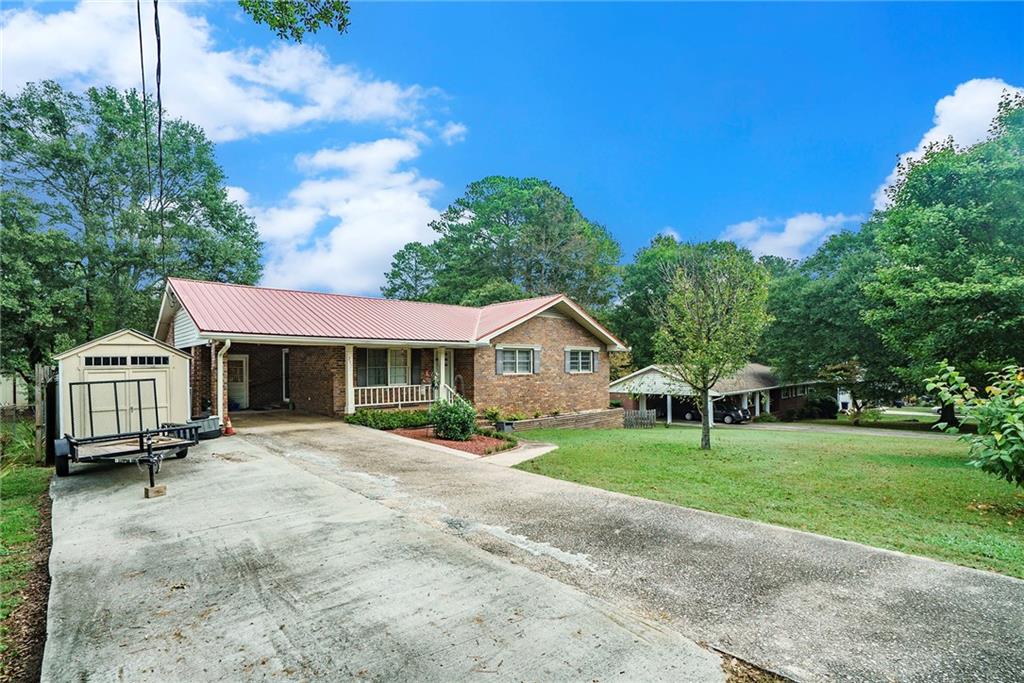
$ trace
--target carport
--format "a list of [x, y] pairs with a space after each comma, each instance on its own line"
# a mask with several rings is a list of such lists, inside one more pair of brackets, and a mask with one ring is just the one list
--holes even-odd
[[[673, 415], [680, 416], [685, 403], [697, 401], [696, 393], [690, 385], [666, 366], [651, 365], [612, 382], [609, 386], [610, 397], [641, 410], [652, 409], [670, 425], [673, 421]], [[777, 400], [783, 385], [767, 366], [751, 363], [732, 376], [719, 380], [709, 393], [707, 409], [711, 422], [714, 423], [712, 402], [722, 400], [735, 401], [738, 407], [751, 410], [753, 417], [772, 412], [773, 398]]]

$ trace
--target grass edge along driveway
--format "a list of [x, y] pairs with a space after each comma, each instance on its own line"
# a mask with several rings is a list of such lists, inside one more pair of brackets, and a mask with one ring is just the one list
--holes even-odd
[[966, 464], [966, 445], [954, 439], [908, 439], [895, 436], [836, 434], [719, 428], [713, 435], [712, 452], [699, 451], [699, 430], [657, 428], [646, 430], [550, 430], [530, 432], [528, 439], [556, 443], [559, 449], [515, 467], [521, 470], [678, 505], [765, 522], [1024, 578], [1024, 493]]

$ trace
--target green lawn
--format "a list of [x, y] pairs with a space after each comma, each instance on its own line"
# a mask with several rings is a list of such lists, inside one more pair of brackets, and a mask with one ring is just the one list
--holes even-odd
[[989, 570], [1024, 578], [1024, 492], [966, 465], [966, 445], [951, 437], [937, 439], [720, 428], [713, 435], [714, 448], [709, 454], [698, 450], [700, 430], [658, 428], [647, 430], [548, 430], [529, 433], [529, 438], [558, 444], [560, 449], [519, 465], [519, 469], [670, 503], [767, 522]]
[[52, 469], [32, 466], [31, 425], [7, 422], [2, 425], [2, 433], [5, 440], [4, 456], [0, 476], [0, 662], [3, 653], [8, 647], [6, 631], [2, 624], [20, 602], [20, 591], [25, 585], [25, 578], [32, 568], [32, 550], [39, 522], [39, 502], [47, 487]]

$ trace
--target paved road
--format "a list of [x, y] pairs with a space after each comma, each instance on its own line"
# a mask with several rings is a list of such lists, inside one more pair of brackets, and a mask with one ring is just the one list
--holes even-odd
[[[252, 438], [232, 437], [205, 443], [184, 460], [167, 462], [159, 479], [169, 487], [166, 498], [143, 500], [144, 474], [132, 466], [80, 466], [73, 477], [55, 480], [52, 486], [54, 541], [50, 562], [52, 583], [42, 680], [50, 682], [80, 681], [401, 680], [420, 681], [603, 680], [723, 681], [719, 655], [696, 645], [665, 624], [593, 596], [468, 543], [451, 531], [458, 524], [429, 524], [365, 494], [331, 482], [261, 448]], [[354, 471], [347, 475], [394, 498], [402, 495], [390, 478]], [[416, 456], [474, 465], [443, 451], [416, 448]], [[566, 561], [587, 564], [586, 558], [566, 554]]]
[[241, 440], [261, 445], [313, 473], [473, 545], [674, 627], [685, 635], [800, 680], [1017, 681], [1024, 679], [1024, 581], [861, 545], [612, 493], [459, 457], [370, 430], [328, 420], [283, 418], [268, 415], [243, 421]]

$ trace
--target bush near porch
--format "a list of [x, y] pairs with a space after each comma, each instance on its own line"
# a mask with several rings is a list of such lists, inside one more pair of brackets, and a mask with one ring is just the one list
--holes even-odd
[[432, 418], [429, 410], [396, 410], [364, 409], [356, 409], [353, 414], [346, 417], [347, 422], [376, 429], [385, 430], [422, 427], [432, 423]]
[[550, 430], [531, 432], [529, 438], [558, 444], [557, 450], [517, 466], [523, 470], [683, 506], [781, 525], [1024, 578], [1024, 494], [968, 465], [967, 447], [953, 437], [888, 436], [733, 428], [719, 430], [711, 452], [699, 451], [699, 430], [681, 428], [646, 430]]

